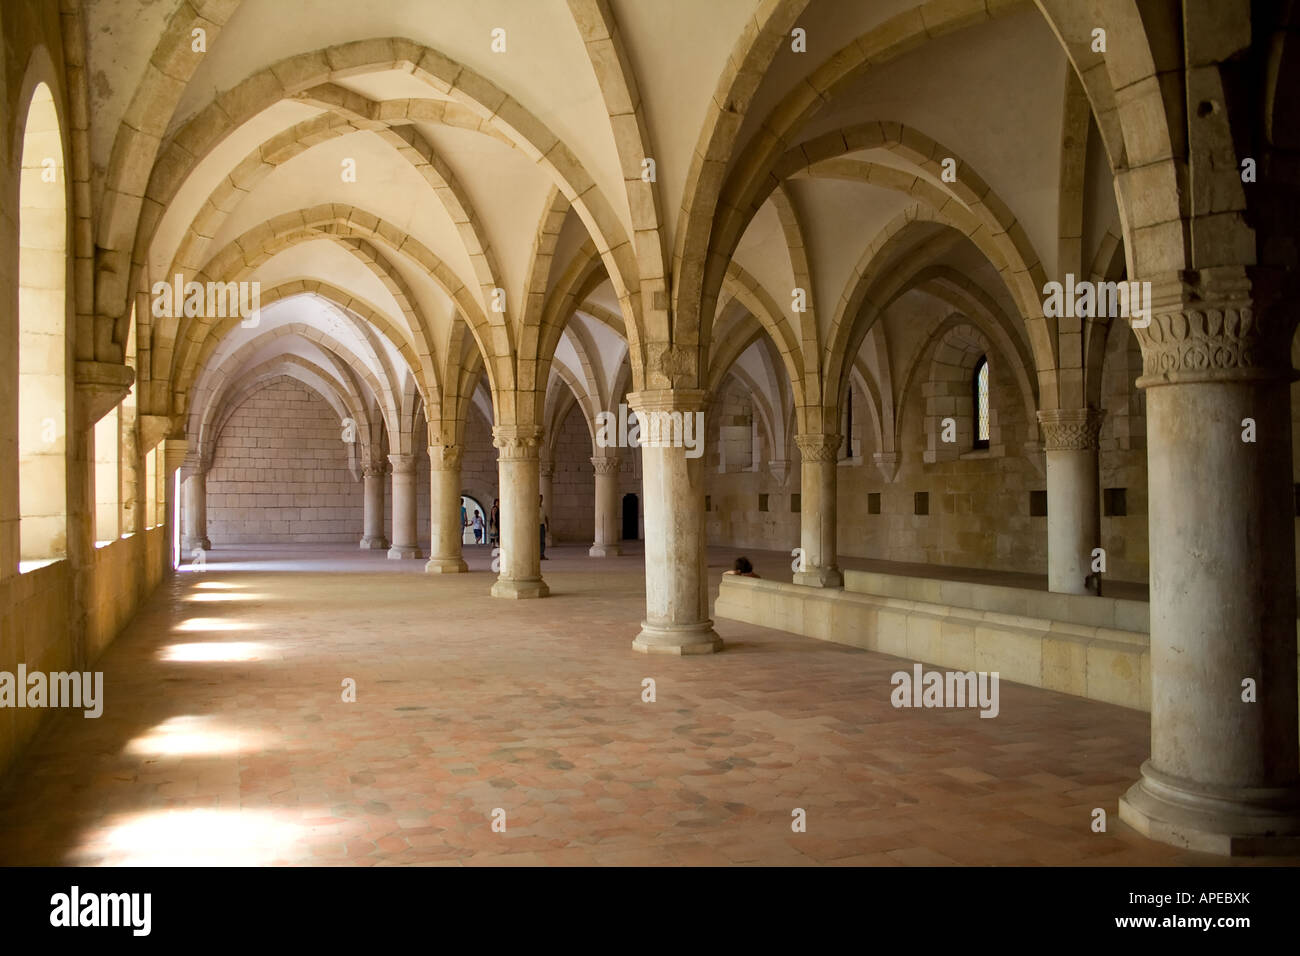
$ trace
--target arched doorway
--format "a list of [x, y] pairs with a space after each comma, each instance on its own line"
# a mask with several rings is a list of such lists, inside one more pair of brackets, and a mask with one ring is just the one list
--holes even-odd
[[622, 539], [637, 540], [639, 536], [639, 503], [637, 494], [630, 493], [623, 496], [622, 509]]
[[[471, 496], [461, 495], [462, 524], [462, 544], [484, 543], [487, 539], [489, 512], [478, 500]], [[483, 536], [476, 542], [474, 534], [475, 514], [480, 515], [482, 520]]]

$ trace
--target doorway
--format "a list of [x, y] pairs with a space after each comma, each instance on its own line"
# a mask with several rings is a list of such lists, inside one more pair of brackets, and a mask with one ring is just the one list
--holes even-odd
[[639, 503], [637, 494], [628, 493], [624, 496], [622, 502], [622, 538], [628, 540], [637, 540], [639, 536]]
[[489, 514], [477, 500], [471, 496], [461, 495], [462, 528], [462, 544], [475, 544], [474, 528], [476, 514], [481, 517], [483, 531], [483, 535], [477, 543], [484, 543], [487, 539]]

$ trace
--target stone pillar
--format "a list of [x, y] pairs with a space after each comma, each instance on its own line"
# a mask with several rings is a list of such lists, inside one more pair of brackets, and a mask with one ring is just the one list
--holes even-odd
[[389, 543], [384, 534], [384, 479], [388, 470], [386, 464], [374, 462], [363, 465], [364, 502], [363, 507], [363, 537], [360, 542], [360, 548], [366, 550], [383, 550], [389, 548]]
[[1181, 287], [1175, 299], [1157, 284], [1151, 326], [1136, 331], [1143, 348], [1144, 373], [1137, 383], [1147, 394], [1149, 492], [1152, 748], [1139, 780], [1120, 801], [1119, 817], [1146, 836], [1172, 844], [1220, 854], [1300, 853], [1300, 770], [1298, 766], [1296, 605], [1289, 346], [1294, 320], [1281, 309], [1263, 311], [1246, 276], [1218, 280], [1205, 270], [1191, 274], [1201, 285]]
[[595, 473], [594, 516], [594, 542], [589, 551], [590, 557], [608, 557], [621, 555], [621, 505], [618, 486], [619, 460], [616, 454], [608, 455], [591, 457]]
[[1100, 546], [1098, 438], [1103, 415], [1096, 408], [1043, 410], [1038, 413], [1044, 441], [1046, 463], [1048, 554], [1048, 586], [1050, 591], [1071, 594], [1089, 594], [1085, 579], [1092, 573], [1093, 550]]
[[188, 456], [188, 443], [185, 439], [169, 438], [162, 443], [162, 471], [164, 512], [163, 521], [168, 551], [172, 554], [171, 567], [176, 567], [181, 563], [182, 555], [176, 554], [173, 545], [177, 538], [174, 522], [176, 510], [176, 487], [175, 474], [182, 467]]
[[431, 555], [424, 569], [430, 573], [460, 573], [468, 570], [462, 552], [462, 528], [460, 510], [461, 488], [461, 464], [462, 448], [458, 445], [430, 445], [429, 450], [431, 469], [431, 493], [430, 508], [431, 530]]
[[211, 550], [211, 543], [206, 534], [206, 469], [202, 464], [186, 465], [182, 470], [182, 560], [191, 559], [196, 549]]
[[551, 528], [554, 515], [553, 480], [554, 472], [554, 459], [539, 459], [539, 492], [543, 499], [544, 508], [547, 514], [551, 516], [552, 521], [547, 524], [546, 541], [548, 547], [553, 544], [553, 536]]
[[811, 587], [836, 588], [843, 587], [843, 577], [837, 566], [837, 485], [838, 467], [837, 458], [842, 436], [822, 434], [796, 436], [796, 443], [801, 453], [801, 547], [803, 554], [802, 570], [794, 572], [793, 583]]
[[418, 558], [419, 553], [416, 525], [415, 456], [410, 454], [390, 454], [388, 458], [392, 466], [392, 543], [387, 555], [388, 559]]
[[675, 414], [678, 426], [686, 415], [702, 415], [706, 396], [702, 390], [666, 389], [629, 393], [627, 400], [641, 424], [646, 582], [646, 617], [632, 647], [639, 652], [682, 655], [717, 652], [723, 645], [708, 615], [710, 590], [706, 572], [706, 546], [704, 508], [704, 458], [688, 458], [684, 442], [673, 442], [668, 424]]
[[492, 596], [513, 599], [546, 597], [550, 590], [542, 579], [540, 568], [539, 452], [541, 429], [535, 426], [497, 425], [493, 428], [494, 444], [498, 449], [501, 536], [500, 573], [491, 590]]

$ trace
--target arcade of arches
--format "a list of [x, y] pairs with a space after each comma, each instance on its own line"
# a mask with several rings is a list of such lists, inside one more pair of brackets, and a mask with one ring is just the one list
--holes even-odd
[[[1300, 852], [1294, 386], [1300, 127], [1295, 5], [1201, 0], [726, 0], [314, 1], [310, 18], [281, 0], [6, 0], [1, 11], [0, 216], [0, 674], [103, 671], [103, 717], [18, 703], [0, 679], [0, 862], [280, 861], [641, 862], [1179, 862]], [[914, 665], [1001, 674], [998, 712], [895, 707], [891, 674]], [[1048, 307], [1050, 282], [1098, 295]], [[635, 440], [650, 421], [681, 423], [664, 441]], [[805, 808], [821, 834], [791, 832], [791, 807]], [[722, 575], [744, 553], [762, 577]], [[495, 807], [510, 815], [508, 840], [490, 828]]]

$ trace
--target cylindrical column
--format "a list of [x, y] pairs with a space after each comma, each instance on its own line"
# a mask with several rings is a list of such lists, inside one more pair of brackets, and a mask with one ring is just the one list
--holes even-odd
[[468, 571], [462, 552], [462, 529], [460, 513], [461, 445], [434, 445], [429, 447], [431, 490], [430, 512], [431, 528], [431, 555], [424, 569], [430, 573], [458, 573]]
[[392, 466], [392, 544], [386, 556], [390, 559], [416, 558], [420, 556], [417, 537], [415, 478], [415, 455], [389, 454], [389, 460]]
[[194, 552], [199, 549], [206, 551], [211, 549], [211, 543], [206, 534], [206, 471], [200, 464], [187, 474], [183, 468], [182, 497], [182, 560], [192, 559]]
[[1291, 454], [1289, 315], [1255, 313], [1248, 295], [1203, 302], [1215, 283], [1204, 273], [1177, 312], [1158, 309], [1150, 328], [1137, 332], [1143, 346], [1147, 413], [1150, 582], [1152, 751], [1139, 780], [1120, 801], [1120, 817], [1147, 836], [1193, 849], [1224, 854], [1300, 853], [1300, 772], [1297, 731], [1296, 597]]
[[594, 516], [594, 542], [588, 553], [593, 557], [608, 557], [621, 555], [621, 515], [618, 488], [619, 459], [616, 454], [591, 457], [591, 461], [595, 471]]
[[[553, 489], [554, 463], [552, 459], [539, 459], [539, 492], [541, 496], [542, 512], [549, 516], [553, 516], [554, 508]], [[545, 534], [546, 546], [553, 545], [552, 521], [548, 521]]]
[[1043, 410], [1038, 413], [1044, 440], [1046, 463], [1048, 549], [1048, 586], [1050, 591], [1071, 594], [1088, 594], [1087, 579], [1092, 572], [1093, 551], [1100, 546], [1098, 439], [1103, 415], [1096, 408]]
[[501, 523], [501, 552], [499, 556], [499, 576], [491, 590], [491, 596], [516, 599], [546, 597], [550, 589], [542, 579], [540, 568], [539, 449], [541, 429], [535, 426], [498, 425], [493, 428], [494, 444], [499, 450], [499, 488]]
[[384, 534], [384, 479], [388, 470], [386, 464], [376, 462], [363, 465], [363, 535], [359, 547], [365, 550], [383, 550], [389, 548], [389, 543]]
[[[682, 655], [715, 652], [723, 648], [709, 615], [709, 587], [706, 574], [703, 460], [697, 452], [702, 451], [704, 391], [680, 389], [645, 391], [627, 395], [640, 423], [645, 519], [646, 617], [632, 647], [639, 652]], [[685, 429], [690, 427], [694, 448], [687, 448]]]
[[831, 434], [798, 435], [796, 442], [801, 454], [800, 518], [802, 555], [799, 569], [793, 574], [794, 583], [811, 587], [838, 588], [843, 586], [843, 577], [837, 565], [837, 483], [838, 469], [837, 456], [843, 437]]

